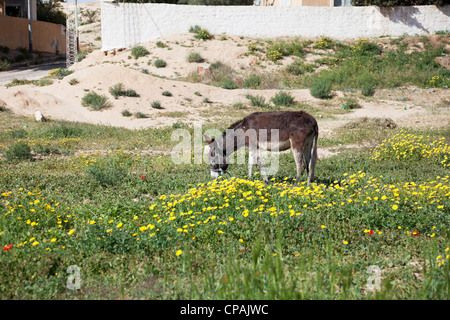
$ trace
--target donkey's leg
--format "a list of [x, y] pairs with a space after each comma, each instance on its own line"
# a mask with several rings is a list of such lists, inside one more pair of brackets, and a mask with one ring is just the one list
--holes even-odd
[[263, 158], [261, 155], [261, 151], [262, 150], [258, 149], [257, 154], [257, 163], [261, 174], [263, 178], [264, 183], [268, 184], [268, 179], [266, 171], [264, 165]]
[[303, 160], [303, 156], [302, 152], [298, 149], [294, 148], [292, 148], [292, 150], [294, 158], [296, 164], [297, 174], [294, 185], [296, 185], [300, 182], [301, 176], [302, 173], [305, 166], [304, 167]]
[[248, 178], [250, 179], [252, 175], [252, 170], [255, 163], [255, 157], [256, 153], [253, 149], [249, 149], [248, 169]]
[[309, 169], [308, 180], [308, 184], [313, 180], [314, 176], [314, 172], [317, 160], [317, 142], [318, 136], [319, 135], [315, 134], [313, 139], [311, 149], [310, 147], [311, 157], [309, 164], [307, 161], [306, 165], [307, 165]]

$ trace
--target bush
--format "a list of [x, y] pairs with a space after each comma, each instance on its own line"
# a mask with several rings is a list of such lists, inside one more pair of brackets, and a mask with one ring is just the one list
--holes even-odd
[[208, 30], [204, 29], [199, 29], [194, 36], [195, 38], [203, 40], [208, 40], [212, 37]]
[[84, 107], [88, 107], [92, 110], [97, 111], [106, 108], [110, 107], [111, 105], [108, 101], [107, 97], [102, 95], [100, 95], [95, 92], [89, 92], [89, 93], [85, 95], [82, 99], [82, 104]]
[[234, 89], [238, 88], [237, 84], [231, 79], [227, 78], [226, 77], [223, 81], [222, 85], [221, 87], [225, 89]]
[[346, 98], [343, 107], [348, 110], [356, 109], [361, 108], [361, 105], [355, 100], [350, 98]]
[[42, 21], [58, 24], [66, 25], [67, 16], [63, 11], [62, 7], [58, 0], [52, 0], [48, 1], [38, 0], [37, 3], [37, 20]]
[[141, 112], [136, 112], [135, 115], [136, 118], [142, 118], [140, 119], [144, 118], [148, 118], [148, 115], [145, 114]]
[[168, 97], [172, 96], [172, 93], [168, 91], [163, 91], [162, 94], [163, 96], [167, 96]]
[[73, 71], [65, 68], [58, 68], [50, 71], [50, 75], [59, 79], [63, 79], [64, 77], [69, 75], [73, 73]]
[[131, 49], [131, 54], [135, 59], [139, 59], [137, 58], [141, 57], [145, 56], [149, 54], [148, 50], [145, 47], [141, 46], [136, 46]]
[[119, 96], [136, 97], [140, 96], [136, 93], [136, 91], [131, 89], [127, 90], [124, 90], [123, 85], [122, 83], [119, 83], [114, 86], [109, 88], [109, 92], [113, 95], [115, 99], [118, 99]]
[[8, 61], [4, 59], [0, 59], [0, 71], [5, 71], [10, 70], [11, 66], [9, 62]]
[[372, 85], [368, 84], [361, 86], [361, 91], [362, 95], [367, 97], [369, 96], [373, 96], [375, 92], [375, 90]]
[[69, 82], [69, 84], [73, 86], [74, 85], [78, 84], [79, 82], [76, 78], [72, 78]]
[[262, 79], [257, 76], [252, 76], [244, 80], [244, 87], [249, 88], [255, 88], [259, 87], [262, 81], [260, 80]]
[[8, 147], [8, 148], [4, 153], [5, 159], [9, 162], [17, 160], [22, 161], [26, 160], [30, 160], [32, 158], [30, 146], [26, 143], [22, 141], [20, 141]]
[[329, 80], [321, 78], [320, 78], [319, 79], [313, 82], [310, 88], [310, 92], [313, 97], [321, 99], [327, 99], [331, 98], [331, 94], [330, 96], [332, 84]]
[[163, 107], [162, 107], [160, 102], [158, 101], [153, 101], [151, 104], [152, 108], [159, 109], [163, 109]]
[[126, 117], [129, 117], [133, 114], [131, 112], [127, 110], [123, 110], [121, 114]]
[[194, 62], [199, 63], [204, 61], [204, 60], [199, 53], [195, 52], [192, 52], [188, 55], [187, 60], [188, 62], [192, 63]]
[[303, 74], [305, 72], [304, 69], [304, 65], [302, 62], [296, 61], [284, 69], [287, 70], [285, 71], [293, 75], [297, 75], [296, 76]]
[[164, 48], [168, 46], [161, 41], [157, 41], [156, 44], [157, 47], [160, 48]]
[[166, 65], [167, 65], [165, 61], [161, 59], [159, 59], [155, 61], [154, 64], [155, 67], [160, 68], [166, 67]]
[[290, 93], [280, 92], [278, 92], [271, 100], [274, 104], [276, 106], [288, 106], [292, 104], [293, 104], [294, 99]]
[[249, 99], [252, 105], [257, 107], [264, 108], [269, 108], [269, 106], [266, 102], [265, 98], [261, 96], [253, 96], [247, 93], [246, 98]]

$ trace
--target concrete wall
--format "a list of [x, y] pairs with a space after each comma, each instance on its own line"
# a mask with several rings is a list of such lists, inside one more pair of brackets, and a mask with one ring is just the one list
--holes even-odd
[[[43, 52], [56, 53], [56, 42], [58, 45], [59, 53], [64, 54], [66, 51], [66, 45], [65, 26], [41, 21], [32, 21], [32, 37], [33, 51], [39, 51]], [[0, 45], [15, 49], [20, 47], [29, 48], [28, 18], [19, 18], [0, 15]]]
[[291, 7], [279, 6], [274, 7], [258, 6], [198, 6], [159, 4], [113, 3], [103, 2], [101, 11], [102, 19], [102, 49], [106, 50], [129, 47], [172, 34], [187, 33], [191, 26], [198, 25], [209, 30], [213, 34], [224, 34], [264, 38], [284, 36], [299, 36], [309, 38], [327, 36], [339, 40], [355, 38], [374, 37], [385, 35], [399, 36], [405, 34], [431, 34], [439, 30], [450, 30], [450, 6], [439, 7], [433, 6], [421, 6], [386, 8], [380, 8], [375, 6], [363, 7], [319, 7], [315, 6], [299, 7]]
[[287, 6], [291, 7], [300, 6], [334, 6], [334, 0], [264, 0], [262, 5], [269, 6]]

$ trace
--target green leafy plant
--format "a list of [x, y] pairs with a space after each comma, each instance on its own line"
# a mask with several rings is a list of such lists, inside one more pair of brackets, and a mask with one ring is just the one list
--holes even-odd
[[8, 162], [19, 161], [23, 161], [32, 159], [31, 149], [29, 145], [25, 142], [21, 141], [13, 144], [8, 147], [4, 153], [5, 158]]
[[162, 68], [166, 67], [167, 63], [163, 60], [162, 59], [158, 59], [154, 62], [154, 66], [158, 68]]
[[222, 85], [221, 87], [225, 89], [235, 89], [239, 87], [237, 85], [236, 82], [231, 79], [227, 78], [226, 77], [223, 81]]
[[261, 96], [255, 96], [248, 94], [245, 97], [250, 100], [251, 105], [265, 109], [269, 108], [269, 104], [267, 104], [265, 98]]
[[272, 98], [271, 99], [275, 106], [289, 106], [293, 104], [294, 99], [290, 93], [285, 93], [287, 92], [280, 91]]
[[323, 78], [320, 78], [313, 82], [310, 88], [310, 92], [313, 97], [321, 99], [327, 99], [331, 98], [331, 89], [332, 85], [331, 81], [328, 80]]
[[145, 56], [149, 54], [149, 52], [145, 47], [138, 45], [140, 46], [136, 46], [131, 49], [131, 54], [135, 59], [139, 59], [137, 58], [141, 57]]
[[192, 63], [194, 62], [199, 63], [204, 61], [204, 60], [198, 52], [192, 52], [188, 55], [187, 60], [188, 62]]
[[132, 113], [131, 112], [127, 110], [123, 110], [121, 114], [122, 114], [122, 116], [128, 117], [132, 116]]
[[157, 109], [163, 109], [163, 107], [162, 107], [160, 102], [158, 101], [154, 101], [151, 103], [151, 107]]
[[84, 107], [88, 107], [92, 110], [96, 111], [111, 107], [111, 105], [106, 96], [97, 94], [96, 92], [88, 92], [82, 99], [82, 104]]
[[131, 89], [125, 90], [123, 84], [121, 83], [119, 83], [109, 88], [109, 92], [113, 95], [115, 99], [117, 99], [121, 96], [132, 97], [139, 97], [135, 90]]
[[375, 90], [373, 86], [369, 84], [364, 84], [361, 88], [361, 92], [363, 96], [370, 97], [368, 96], [373, 96], [375, 92]]

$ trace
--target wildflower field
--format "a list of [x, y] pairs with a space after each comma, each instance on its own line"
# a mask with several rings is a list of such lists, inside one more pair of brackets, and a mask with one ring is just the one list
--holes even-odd
[[[0, 147], [1, 158], [0, 191], [0, 295], [2, 299], [338, 299], [449, 299], [449, 217], [450, 198], [448, 128], [430, 130], [426, 132], [395, 130], [386, 133], [386, 140], [380, 140], [375, 148], [349, 151], [318, 161], [315, 182], [308, 186], [304, 181], [294, 188], [295, 164], [290, 153], [281, 155], [279, 171], [266, 186], [257, 175], [248, 181], [246, 164], [230, 166], [230, 174], [211, 181], [207, 163], [174, 165], [170, 156], [170, 129], [132, 131], [116, 128], [53, 121], [38, 123], [3, 111]], [[32, 157], [27, 159], [6, 159], [5, 154], [17, 143], [23, 143], [31, 149]], [[379, 286], [374, 288], [368, 270], [372, 265], [379, 270]], [[78, 288], [70, 287], [73, 265], [78, 268]], [[11, 130], [9, 125], [22, 126], [23, 131]]]

